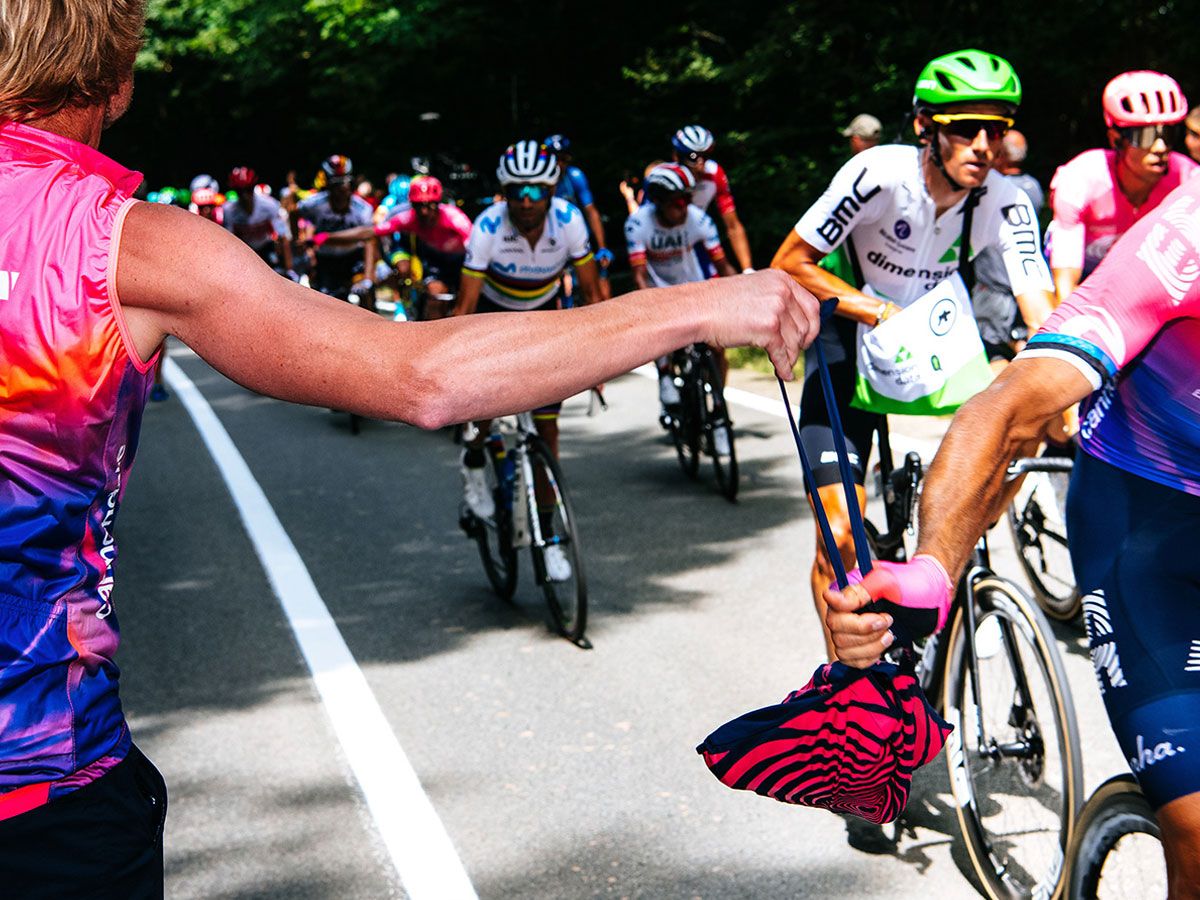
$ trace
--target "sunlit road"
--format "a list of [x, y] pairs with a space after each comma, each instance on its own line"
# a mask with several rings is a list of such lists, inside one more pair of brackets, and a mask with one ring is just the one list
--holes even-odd
[[[708, 773], [693, 748], [712, 728], [745, 711], [775, 702], [807, 680], [823, 652], [807, 586], [813, 532], [785, 422], [765, 411], [733, 407], [744, 480], [738, 505], [720, 499], [706, 468], [699, 483], [686, 481], [656, 420], [655, 386], [634, 374], [608, 385], [609, 411], [589, 419], [584, 399], [570, 401], [563, 412], [563, 459], [580, 522], [591, 595], [589, 633], [596, 649], [584, 652], [549, 633], [526, 559], [514, 606], [491, 594], [475, 548], [457, 528], [458, 454], [448, 435], [371, 421], [354, 437], [344, 415], [262, 399], [227, 381], [179, 347], [175, 358], [215, 410], [288, 533], [480, 897], [780, 898], [784, 897], [973, 897], [941, 759], [919, 776], [909, 814], [914, 827], [892, 846], [832, 815], [727, 790]], [[284, 614], [210, 454], [177, 396], [148, 408], [139, 454], [120, 520], [116, 600], [122, 624], [123, 693], [136, 740], [165, 773], [171, 792], [167, 845], [168, 897], [366, 898], [404, 896], [404, 889]], [[1085, 738], [1088, 789], [1120, 767], [1076, 633], [1067, 628], [1068, 660]]]

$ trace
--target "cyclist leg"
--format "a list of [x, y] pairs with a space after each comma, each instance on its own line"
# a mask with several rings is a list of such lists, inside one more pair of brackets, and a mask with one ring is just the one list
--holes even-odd
[[1077, 455], [1068, 501], [1070, 548], [1083, 603], [1092, 661], [1112, 726], [1126, 759], [1160, 822], [1171, 887], [1170, 897], [1200, 897], [1200, 728], [1200, 630], [1192, 627], [1200, 602], [1200, 585], [1194, 560], [1195, 535], [1200, 527], [1200, 498], [1129, 474], [1084, 452]]
[[488, 463], [485, 445], [491, 430], [492, 419], [473, 422], [474, 434], [470, 439], [465, 441], [460, 459], [460, 472], [463, 483], [463, 501], [476, 516], [487, 519], [495, 515], [495, 503], [487, 484], [485, 470]]

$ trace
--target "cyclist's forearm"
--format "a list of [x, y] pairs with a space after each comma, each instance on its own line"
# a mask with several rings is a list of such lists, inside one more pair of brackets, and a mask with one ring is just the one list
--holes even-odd
[[1039, 329], [1049, 317], [1058, 304], [1054, 293], [1038, 290], [1015, 296], [1023, 320], [1029, 326], [1031, 334]]
[[962, 571], [976, 541], [996, 518], [997, 508], [1005, 494], [1009, 461], [1034, 451], [1050, 419], [1092, 391], [1090, 383], [1069, 364], [1056, 360], [1032, 359], [1011, 363], [989, 388], [962, 406], [941, 444], [923, 488], [919, 519], [921, 523], [918, 552], [931, 554], [941, 562], [953, 580]]
[[735, 214], [727, 222], [727, 233], [732, 249], [742, 271], [752, 267], [751, 251], [744, 227]]
[[375, 236], [374, 226], [367, 225], [336, 232], [327, 233], [324, 239], [324, 243], [339, 246], [351, 245], [366, 241], [372, 240]]
[[605, 233], [601, 217], [597, 209], [594, 204], [590, 204], [585, 209], [585, 215], [588, 221], [591, 233], [595, 242], [595, 249], [598, 250], [607, 247]]
[[1074, 268], [1057, 268], [1052, 271], [1058, 302], [1064, 302], [1077, 288], [1082, 276], [1082, 270]]
[[284, 266], [285, 272], [291, 272], [294, 268], [291, 242], [289, 238], [285, 237], [280, 237], [277, 241], [281, 259]]
[[836, 314], [871, 325], [876, 324], [880, 312], [886, 305], [883, 301], [868, 297], [831, 272], [819, 266], [815, 261], [803, 260], [792, 260], [783, 265], [778, 255], [771, 266], [788, 272], [796, 282], [820, 299], [839, 298]]

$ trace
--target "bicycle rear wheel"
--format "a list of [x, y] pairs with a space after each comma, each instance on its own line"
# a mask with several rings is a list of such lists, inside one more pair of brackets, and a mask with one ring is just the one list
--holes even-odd
[[1038, 603], [1049, 617], [1068, 622], [1080, 613], [1081, 597], [1076, 587], [1072, 563], [1069, 555], [1065, 522], [1065, 499], [1070, 473], [1033, 472], [1026, 476], [1026, 485], [1008, 508], [1008, 517], [1019, 559]]
[[485, 571], [494, 590], [502, 600], [511, 601], [515, 592], [518, 572], [517, 554], [512, 542], [512, 506], [504, 502], [499, 486], [499, 462], [491, 453], [489, 448], [489, 463], [484, 469], [488, 487], [494, 499], [496, 512], [491, 520], [484, 520], [471, 516], [475, 520], [474, 532]]
[[1110, 779], [1100, 786], [1083, 808], [1072, 844], [1069, 898], [1073, 900], [1112, 900], [1131, 897], [1167, 897], [1168, 881], [1159, 827], [1150, 805], [1131, 775], [1121, 775]]
[[[729, 502], [735, 502], [738, 489], [738, 466], [733, 432], [722, 390], [719, 370], [714, 356], [710, 353], [705, 356], [705, 363], [700, 372], [698, 388], [703, 414], [702, 428], [707, 450], [711, 455], [719, 491]], [[717, 453], [717, 428], [725, 428], [728, 446], [728, 454]]]
[[[977, 610], [974, 635], [967, 635], [965, 611], [959, 605], [949, 632], [943, 698], [945, 717], [955, 728], [945, 750], [960, 827], [974, 868], [989, 898], [1051, 897], [1062, 880], [1066, 847], [1081, 791], [1081, 763], [1077, 724], [1066, 677], [1053, 635], [1041, 611], [1010, 581], [991, 575], [976, 582]], [[972, 647], [978, 667], [972, 671]]]
[[[543, 485], [544, 497], [553, 499], [553, 509], [531, 511], [542, 524], [542, 546], [534, 544], [532, 548], [535, 574], [545, 596], [554, 628], [563, 636], [585, 649], [592, 647], [584, 635], [587, 619], [587, 592], [585, 575], [573, 508], [559, 464], [543, 441], [531, 436], [527, 442], [528, 457], [532, 467], [536, 485]], [[556, 581], [550, 579], [545, 559], [546, 549], [555, 545], [563, 551], [570, 567], [569, 578]]]

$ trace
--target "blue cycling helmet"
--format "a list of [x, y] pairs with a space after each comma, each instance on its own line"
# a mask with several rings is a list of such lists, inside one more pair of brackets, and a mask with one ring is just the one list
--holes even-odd
[[672, 144], [675, 150], [681, 153], [692, 153], [703, 154], [710, 150], [714, 143], [714, 137], [709, 130], [697, 124], [685, 126], [676, 132], [672, 139]]
[[568, 137], [561, 134], [552, 134], [545, 139], [544, 144], [557, 154], [570, 150], [571, 143]]
[[402, 203], [407, 201], [408, 194], [411, 182], [411, 178], [407, 175], [399, 175], [393, 179], [388, 188], [389, 196], [394, 198], [394, 202]]

